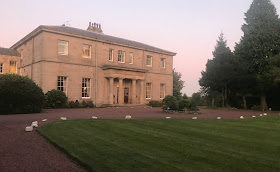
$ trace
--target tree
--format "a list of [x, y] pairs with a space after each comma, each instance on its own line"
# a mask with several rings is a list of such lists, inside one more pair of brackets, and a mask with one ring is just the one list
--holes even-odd
[[41, 112], [44, 102], [44, 94], [41, 88], [36, 85], [32, 80], [27, 77], [20, 76], [15, 74], [2, 74], [4, 75], [0, 75], [0, 114], [6, 114], [29, 113], [36, 113]]
[[249, 9], [245, 14], [245, 24], [241, 27], [244, 34], [239, 43], [240, 44], [236, 44], [235, 50], [235, 54], [243, 61], [248, 64], [249, 73], [254, 81], [248, 86], [260, 95], [260, 103], [263, 109], [267, 109], [266, 94], [271, 86], [267, 81], [268, 81], [267, 75], [264, 74], [268, 69], [269, 65], [268, 64], [269, 59], [280, 53], [280, 21], [276, 11], [275, 7], [270, 0], [254, 0], [251, 5]]
[[228, 102], [228, 94], [230, 87], [229, 89], [230, 84], [234, 81], [232, 80], [234, 73], [234, 59], [235, 61], [233, 54], [230, 49], [227, 45], [227, 41], [225, 39], [223, 35], [223, 33], [221, 33], [217, 41], [214, 52], [213, 53], [213, 59], [208, 61], [206, 65], [206, 70], [201, 72], [202, 76], [199, 81], [200, 86], [207, 88], [208, 88], [213, 91], [217, 91], [221, 93], [222, 97], [222, 107], [227, 106]]
[[174, 68], [173, 70], [173, 96], [175, 96], [178, 100], [181, 97], [182, 93], [181, 91], [184, 86], [184, 82], [181, 78], [182, 76], [180, 72], [176, 72]]

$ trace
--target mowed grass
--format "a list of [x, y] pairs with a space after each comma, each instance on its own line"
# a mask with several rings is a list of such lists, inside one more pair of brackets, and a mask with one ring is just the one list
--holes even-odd
[[43, 126], [39, 129], [39, 133], [74, 159], [89, 171], [197, 171], [280, 171], [280, 116], [269, 116], [251, 119], [221, 120], [200, 119], [198, 120], [184, 119], [130, 119], [132, 120], [116, 119], [81, 120], [65, 121], [56, 121]]

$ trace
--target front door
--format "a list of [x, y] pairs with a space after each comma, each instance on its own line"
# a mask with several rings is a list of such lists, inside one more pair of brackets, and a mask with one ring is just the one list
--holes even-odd
[[124, 103], [128, 104], [126, 103], [128, 103], [129, 92], [129, 88], [124, 88]]

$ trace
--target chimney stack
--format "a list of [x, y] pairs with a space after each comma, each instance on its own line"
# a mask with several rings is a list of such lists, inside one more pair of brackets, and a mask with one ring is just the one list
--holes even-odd
[[103, 34], [103, 32], [101, 28], [101, 24], [89, 22], [89, 26], [88, 26], [87, 30], [95, 33]]

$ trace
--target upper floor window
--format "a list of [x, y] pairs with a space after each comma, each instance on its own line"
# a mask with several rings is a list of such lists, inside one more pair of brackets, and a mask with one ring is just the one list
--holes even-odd
[[152, 56], [148, 55], [147, 54], [146, 62], [146, 66], [150, 66], [151, 68], [152, 64]]
[[165, 84], [160, 84], [160, 99], [166, 98], [165, 97]]
[[10, 68], [9, 72], [12, 74], [18, 73], [17, 72], [16, 61], [10, 61]]
[[134, 59], [133, 55], [134, 56], [133, 52], [130, 52], [129, 57], [129, 64], [133, 64], [133, 57]]
[[85, 58], [91, 58], [91, 46], [86, 44], [83, 44], [83, 51], [82, 56]]
[[146, 83], [146, 99], [151, 99], [152, 85], [151, 83]]
[[90, 87], [91, 89], [90, 84], [90, 78], [82, 78], [82, 98], [89, 98], [90, 96]]
[[3, 72], [3, 63], [0, 63], [0, 74], [4, 73]]
[[160, 68], [165, 68], [165, 58], [161, 58], [160, 63]]
[[109, 49], [109, 61], [113, 61], [113, 54], [114, 50], [113, 49]]
[[67, 95], [67, 77], [63, 76], [58, 76], [57, 85], [57, 90], [59, 90], [63, 92]]
[[125, 63], [125, 51], [119, 50], [118, 53], [118, 62], [123, 63]]
[[58, 42], [58, 54], [61, 55], [68, 55], [68, 41], [60, 40]]

